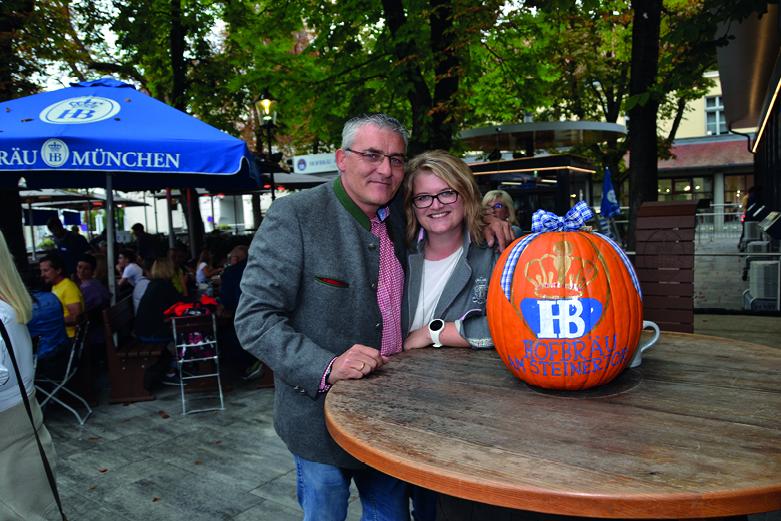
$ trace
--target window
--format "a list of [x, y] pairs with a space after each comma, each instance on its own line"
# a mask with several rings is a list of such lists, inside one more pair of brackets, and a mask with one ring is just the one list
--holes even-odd
[[706, 106], [706, 135], [714, 135], [725, 134], [728, 132], [725, 119], [724, 108], [722, 101], [721, 96], [711, 96], [705, 98]]

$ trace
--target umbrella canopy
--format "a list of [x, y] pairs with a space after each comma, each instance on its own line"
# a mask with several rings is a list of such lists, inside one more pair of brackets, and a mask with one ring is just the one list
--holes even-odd
[[0, 171], [9, 173], [0, 177], [0, 186], [17, 186], [19, 177], [24, 176], [28, 188], [83, 187], [105, 186], [105, 173], [113, 172], [113, 188], [127, 191], [162, 188], [173, 186], [240, 190], [258, 188], [259, 184], [254, 160], [244, 142], [136, 90], [131, 86], [111, 78], [75, 83], [70, 87], [20, 98], [0, 103]]
[[[110, 77], [92, 81], [74, 83], [69, 87], [0, 103], [0, 174], [0, 186], [17, 187], [23, 174], [27, 188], [86, 187], [106, 186], [108, 222], [107, 229], [108, 255], [113, 258], [113, 190], [139, 190], [172, 187], [207, 187], [238, 190], [256, 188], [260, 185], [254, 162], [245, 143], [201, 121], [137, 91], [131, 86]], [[109, 271], [109, 290], [116, 296], [113, 269]]]

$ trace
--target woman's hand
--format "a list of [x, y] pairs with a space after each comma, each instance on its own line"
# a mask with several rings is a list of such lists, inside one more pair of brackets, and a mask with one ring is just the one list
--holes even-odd
[[414, 331], [410, 332], [404, 341], [403, 346], [404, 350], [423, 348], [432, 345], [432, 342], [429, 331], [427, 326], [424, 326]]

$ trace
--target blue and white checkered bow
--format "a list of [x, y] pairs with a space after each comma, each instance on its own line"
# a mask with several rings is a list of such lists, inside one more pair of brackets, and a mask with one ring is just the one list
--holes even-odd
[[593, 215], [592, 211], [585, 201], [580, 201], [568, 211], [564, 217], [560, 217], [553, 213], [542, 210], [538, 210], [533, 214], [532, 223], [532, 232], [567, 231], [575, 231], [580, 229]]

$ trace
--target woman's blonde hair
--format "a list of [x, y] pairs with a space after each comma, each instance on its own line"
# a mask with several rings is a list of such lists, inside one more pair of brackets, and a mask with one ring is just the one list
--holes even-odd
[[166, 257], [159, 257], [154, 262], [150, 271], [150, 275], [152, 279], [173, 279], [176, 273], [175, 267], [172, 261]]
[[509, 212], [509, 222], [513, 225], [519, 226], [512, 198], [505, 190], [491, 190], [484, 195], [482, 203], [485, 207], [494, 201], [494, 200], [499, 199], [507, 208]]
[[413, 190], [415, 178], [423, 172], [429, 172], [441, 179], [462, 198], [465, 210], [464, 221], [472, 242], [479, 243], [484, 242], [482, 232], [485, 225], [482, 218], [482, 208], [480, 198], [480, 193], [473, 174], [464, 161], [442, 150], [435, 150], [422, 153], [410, 160], [407, 166], [407, 175], [405, 181], [405, 211], [407, 222], [407, 239], [411, 245], [415, 243], [420, 227], [415, 215], [415, 210], [412, 200], [414, 196]]
[[0, 232], [0, 266], [4, 266], [0, 271], [0, 298], [7, 303], [15, 310], [18, 323], [25, 324], [31, 319], [32, 313], [32, 300], [29, 293], [22, 280], [15, 266], [14, 261], [2, 232]]

